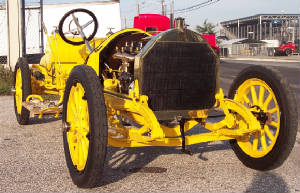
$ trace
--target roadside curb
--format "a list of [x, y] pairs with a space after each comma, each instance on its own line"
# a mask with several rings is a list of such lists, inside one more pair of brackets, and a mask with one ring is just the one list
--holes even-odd
[[300, 60], [296, 59], [283, 59], [267, 58], [229, 58], [231, 57], [227, 58], [222, 57], [219, 59], [224, 60], [235, 60], [239, 61], [237, 60], [243, 61], [247, 60], [250, 61], [248, 60], [253, 61], [269, 61], [284, 62], [300, 62]]

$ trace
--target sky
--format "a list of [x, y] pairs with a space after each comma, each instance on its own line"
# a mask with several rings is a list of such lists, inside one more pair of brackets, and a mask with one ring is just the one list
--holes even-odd
[[[251, 16], [257, 14], [265, 14], [276, 13], [274, 14], [286, 13], [299, 14], [300, 10], [300, 0], [220, 0], [216, 3], [190, 12], [184, 12], [179, 14], [175, 14], [175, 17], [183, 17], [186, 19], [186, 23], [190, 25], [190, 28], [195, 29], [196, 25], [202, 24], [205, 19], [214, 24], [217, 24], [223, 21], [244, 17]], [[120, 0], [121, 14], [123, 26], [124, 28], [124, 19], [126, 15], [127, 27], [133, 27], [133, 19], [137, 14], [137, 3], [139, 2], [141, 6], [140, 7], [141, 13], [161, 13], [161, 0]], [[174, 0], [174, 9], [176, 10], [185, 8], [200, 3], [208, 1], [209, 0]], [[61, 3], [82, 2], [87, 2], [95, 0], [42, 0], [46, 3]], [[167, 7], [167, 11], [170, 12], [170, 5], [172, 0], [164, 0]], [[25, 0], [31, 2], [37, 1], [39, 0]]]
[[[186, 23], [190, 25], [190, 29], [191, 28], [195, 29], [196, 25], [202, 24], [205, 19], [212, 23], [216, 24], [223, 21], [260, 14], [267, 13], [267, 14], [274, 13], [280, 14], [281, 13], [288, 13], [299, 14], [300, 0], [220, 0], [220, 1], [212, 5], [207, 6], [187, 13], [176, 14], [175, 17], [180, 16], [186, 18]], [[133, 18], [133, 16], [137, 15], [137, 7], [136, 9], [137, 0], [121, 0], [121, 13], [124, 18], [125, 14], [128, 18]], [[157, 13], [161, 13], [161, 6], [160, 4], [161, 0], [148, 0], [144, 1], [140, 0], [141, 8], [141, 13], [147, 13], [152, 12]], [[204, 2], [208, 0], [174, 0], [174, 4], [175, 10], [184, 8], [189, 7], [198, 3]], [[165, 0], [167, 4], [172, 0], [169, 1]]]

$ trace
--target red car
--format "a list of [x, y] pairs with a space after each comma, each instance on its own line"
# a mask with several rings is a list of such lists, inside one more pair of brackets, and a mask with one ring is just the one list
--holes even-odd
[[282, 42], [282, 43], [275, 51], [275, 55], [283, 55], [290, 56], [295, 50], [295, 44], [291, 42], [285, 43], [287, 42]]

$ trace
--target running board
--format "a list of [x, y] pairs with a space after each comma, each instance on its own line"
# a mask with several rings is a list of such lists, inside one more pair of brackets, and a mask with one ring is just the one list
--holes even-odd
[[26, 108], [26, 109], [30, 111], [30, 117], [33, 117], [37, 115], [40, 120], [43, 116], [44, 115], [55, 114], [55, 117], [58, 118], [60, 113], [62, 112], [62, 108], [55, 106], [55, 103], [52, 101], [46, 101], [32, 100], [30, 101], [24, 101], [22, 104], [22, 106]]

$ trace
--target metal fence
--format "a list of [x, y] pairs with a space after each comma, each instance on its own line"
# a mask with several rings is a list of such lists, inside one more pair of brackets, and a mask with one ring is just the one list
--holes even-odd
[[264, 46], [264, 44], [251, 43], [249, 44], [233, 44], [232, 47], [232, 55], [252, 56], [268, 56], [272, 55], [272, 53], [268, 48]]
[[7, 46], [7, 14], [5, 0], [0, 0], [0, 64], [7, 64], [8, 47]]

